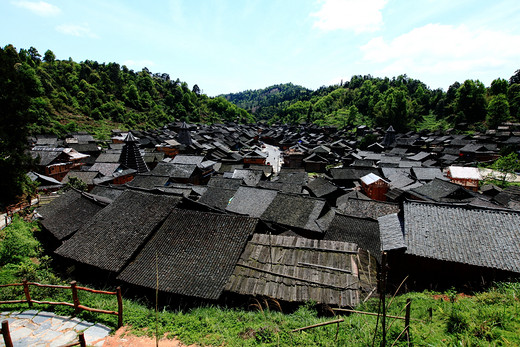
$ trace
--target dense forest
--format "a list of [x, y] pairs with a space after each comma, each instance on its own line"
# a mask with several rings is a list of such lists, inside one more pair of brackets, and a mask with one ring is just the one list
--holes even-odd
[[61, 135], [71, 131], [82, 130], [96, 130], [92, 123], [102, 124], [108, 122], [120, 124], [125, 128], [154, 128], [176, 120], [183, 120], [191, 122], [222, 122], [227, 121], [252, 122], [251, 115], [222, 98], [211, 98], [201, 92], [196, 84], [190, 89], [187, 83], [172, 79], [165, 73], [152, 73], [146, 67], [138, 73], [116, 63], [100, 63], [88, 60], [78, 63], [71, 60], [57, 60], [53, 52], [48, 49], [42, 56], [36, 48], [20, 49], [18, 53], [13, 46], [6, 46], [2, 51], [2, 55], [8, 55], [12, 65], [19, 64], [18, 70], [22, 69], [33, 81], [35, 85], [31, 98], [29, 110], [32, 119], [29, 129], [32, 133], [53, 133]]
[[222, 96], [251, 113], [259, 120], [265, 120], [270, 122], [293, 123], [303, 122], [334, 126], [340, 128], [357, 125], [380, 126], [385, 127], [392, 125], [397, 131], [418, 130], [434, 130], [455, 127], [459, 130], [483, 130], [495, 127], [504, 121], [520, 121], [520, 69], [508, 81], [500, 78], [494, 80], [488, 89], [479, 80], [467, 80], [463, 83], [454, 82], [445, 93], [442, 89], [432, 90], [422, 82], [404, 75], [393, 78], [378, 78], [370, 76], [353, 76], [350, 81], [337, 85], [322, 87], [315, 91], [291, 84], [279, 84], [264, 89], [225, 95]]

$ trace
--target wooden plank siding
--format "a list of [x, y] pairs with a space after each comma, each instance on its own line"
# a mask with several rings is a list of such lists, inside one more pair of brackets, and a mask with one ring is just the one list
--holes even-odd
[[[359, 272], [359, 253], [357, 244], [336, 241], [307, 239], [288, 236], [275, 236], [263, 234], [255, 234], [247, 246], [236, 266], [234, 272], [226, 286], [226, 290], [240, 294], [265, 296], [291, 302], [303, 302], [311, 300], [322, 303], [338, 306], [354, 306], [359, 303], [361, 283]], [[365, 251], [363, 255], [368, 256]]]

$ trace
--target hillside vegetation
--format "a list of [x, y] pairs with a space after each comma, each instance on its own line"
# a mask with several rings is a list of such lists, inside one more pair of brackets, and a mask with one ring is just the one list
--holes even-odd
[[88, 60], [79, 63], [72, 60], [57, 60], [53, 52], [48, 49], [43, 56], [34, 48], [17, 50], [9, 44], [0, 52], [9, 58], [10, 67], [25, 71], [19, 78], [28, 78], [27, 83], [31, 83], [29, 129], [32, 134], [51, 133], [62, 135], [72, 131], [85, 130], [96, 132], [102, 127], [145, 128], [155, 128], [176, 120], [211, 123], [228, 121], [249, 122], [254, 120], [247, 112], [222, 98], [211, 98], [202, 93], [196, 84], [190, 89], [187, 83], [176, 79], [171, 79], [167, 73], [153, 73], [146, 68], [136, 72], [116, 63], [100, 63], [96, 61]]
[[264, 89], [224, 95], [226, 99], [245, 109], [259, 119], [271, 122], [294, 123], [304, 122], [334, 126], [339, 128], [358, 125], [378, 126], [387, 127], [391, 125], [398, 131], [419, 130], [440, 130], [466, 123], [468, 127], [478, 130], [492, 129], [504, 121], [520, 121], [520, 69], [508, 81], [500, 78], [493, 81], [488, 89], [479, 80], [467, 80], [462, 83], [454, 82], [445, 93], [441, 88], [433, 90], [421, 81], [403, 75], [392, 78], [378, 78], [370, 76], [353, 76], [351, 80], [339, 85], [322, 87], [314, 91], [289, 83], [272, 86]]

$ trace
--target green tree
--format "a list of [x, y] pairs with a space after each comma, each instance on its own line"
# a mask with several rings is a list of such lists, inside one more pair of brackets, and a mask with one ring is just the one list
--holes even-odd
[[44, 56], [43, 60], [48, 63], [52, 63], [56, 60], [56, 56], [55, 55], [51, 50], [47, 50], [44, 54]]
[[508, 94], [508, 100], [510, 107], [510, 116], [517, 121], [520, 121], [520, 84], [514, 84], [509, 87]]
[[30, 181], [26, 175], [31, 163], [31, 159], [26, 153], [27, 146], [28, 126], [35, 121], [34, 114], [28, 111], [31, 105], [31, 97], [39, 96], [43, 91], [35, 72], [26, 62], [21, 62], [18, 54], [11, 44], [4, 48], [0, 48], [0, 163], [0, 204], [6, 205], [14, 202], [23, 195], [25, 190], [30, 186]]
[[518, 70], [516, 70], [514, 75], [512, 76], [511, 77], [509, 81], [510, 84], [520, 84], [520, 69]]
[[407, 97], [407, 93], [403, 89], [392, 87], [385, 94], [384, 99], [379, 102], [375, 105], [376, 119], [376, 125], [386, 127], [392, 125], [396, 131], [401, 132], [406, 130], [410, 127], [409, 109]]
[[507, 95], [509, 85], [507, 80], [500, 78], [499, 78], [492, 81], [489, 89], [488, 90], [489, 95], [494, 96], [501, 94]]
[[476, 81], [470, 80], [466, 80], [457, 91], [455, 103], [456, 103], [457, 120], [460, 122], [476, 123], [485, 120], [487, 105], [485, 96], [486, 92], [486, 89], [483, 83], [477, 80]]
[[509, 119], [510, 111], [510, 106], [508, 102], [507, 98], [505, 94], [497, 94], [492, 97], [488, 105], [487, 110], [486, 122], [490, 128], [495, 128], [502, 123]]
[[503, 187], [507, 185], [507, 178], [512, 178], [513, 180], [516, 176], [516, 172], [520, 171], [520, 160], [517, 154], [512, 152], [506, 156], [501, 157], [494, 162], [490, 167], [492, 169], [498, 171], [502, 173], [501, 186]]

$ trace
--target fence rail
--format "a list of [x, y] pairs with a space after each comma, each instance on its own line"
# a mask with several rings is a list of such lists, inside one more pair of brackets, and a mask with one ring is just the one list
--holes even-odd
[[[29, 303], [28, 304], [30, 308], [34, 304], [62, 305], [72, 307], [73, 307], [76, 315], [82, 311], [86, 311], [105, 314], [109, 314], [118, 316], [118, 327], [121, 327], [123, 323], [123, 306], [122, 301], [121, 288], [117, 287], [115, 292], [96, 290], [89, 288], [77, 286], [76, 281], [70, 282], [70, 286], [60, 285], [53, 285], [29, 282], [25, 279], [22, 283], [4, 284], [0, 286], [0, 288], [3, 287], [22, 286], [25, 294], [25, 300], [14, 300], [0, 301], [0, 304]], [[118, 310], [114, 311], [92, 308], [82, 305], [81, 304], [78, 295], [78, 290], [99, 294], [112, 295], [117, 296]], [[72, 293], [73, 303], [65, 302], [39, 301], [31, 299], [30, 286], [71, 290]]]

